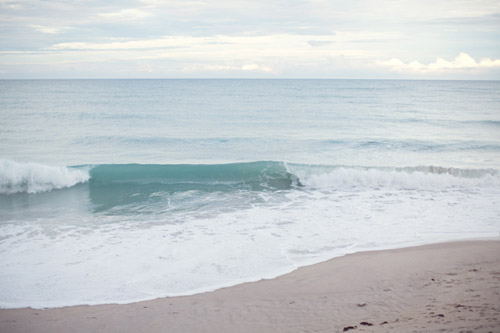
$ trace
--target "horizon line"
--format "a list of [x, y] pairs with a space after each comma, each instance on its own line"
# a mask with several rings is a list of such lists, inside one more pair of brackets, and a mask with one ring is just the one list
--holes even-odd
[[347, 80], [354, 81], [358, 80], [373, 81], [479, 81], [486, 81], [491, 82], [500, 81], [500, 79], [450, 79], [440, 78], [442, 79], [430, 78], [425, 79], [421, 78], [285, 78], [287, 77], [281, 78], [216, 78], [218, 77], [208, 78], [202, 77], [184, 78], [180, 77], [176, 78], [130, 78], [115, 78], [111, 77], [107, 78], [102, 78], [0, 78], [0, 81], [38, 81], [75, 80], [277, 80], [321, 80], [325, 81], [332, 80]]

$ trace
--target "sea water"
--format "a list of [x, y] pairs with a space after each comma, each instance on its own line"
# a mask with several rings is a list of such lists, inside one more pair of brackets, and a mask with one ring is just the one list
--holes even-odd
[[498, 237], [500, 229], [500, 81], [292, 80], [0, 80], [0, 307], [52, 307], [82, 304], [123, 303], [166, 296], [186, 295], [283, 274], [302, 266], [361, 250], [373, 250], [460, 239]]

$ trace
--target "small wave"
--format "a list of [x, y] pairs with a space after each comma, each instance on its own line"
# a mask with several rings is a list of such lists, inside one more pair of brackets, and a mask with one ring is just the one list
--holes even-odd
[[258, 161], [256, 162], [217, 164], [140, 164], [97, 165], [90, 171], [91, 179], [91, 189], [119, 186], [122, 191], [125, 185], [133, 185], [133, 189], [141, 187], [172, 192], [191, 190], [216, 191], [236, 189], [259, 190], [285, 190], [303, 186], [315, 188], [389, 187], [394, 188], [436, 189], [454, 187], [473, 187], [477, 186], [500, 185], [500, 177], [497, 170], [491, 169], [472, 169], [432, 166], [394, 167], [375, 167], [324, 165], [311, 165], [269, 161]]
[[471, 140], [467, 141], [463, 140], [459, 141], [433, 142], [422, 140], [369, 140], [356, 142], [354, 148], [369, 149], [398, 150], [405, 151], [412, 151], [416, 152], [421, 151], [441, 151], [445, 152], [456, 151], [500, 151], [500, 145], [495, 142], [477, 141]]
[[404, 167], [400, 168], [382, 167], [359, 167], [337, 166], [309, 166], [298, 164], [286, 164], [287, 170], [296, 176], [304, 186], [315, 188], [345, 189], [352, 188], [379, 188], [412, 189], [430, 190], [460, 187], [470, 187], [500, 186], [500, 178], [496, 170], [488, 169], [466, 169], [431, 166]]
[[29, 193], [36, 193], [45, 192], [57, 189], [68, 188], [80, 183], [86, 182], [89, 178], [89, 174], [87, 170], [78, 168], [58, 167], [50, 166], [31, 162], [23, 163], [2, 159], [0, 162], [0, 194]]
[[137, 192], [146, 197], [155, 192], [173, 193], [177, 192], [194, 191], [210, 192], [240, 190], [266, 191], [295, 189], [301, 187], [338, 189], [361, 188], [428, 189], [437, 189], [457, 187], [500, 186], [500, 176], [497, 170], [489, 169], [468, 169], [432, 166], [400, 167], [371, 167], [328, 165], [311, 165], [269, 161], [221, 164], [106, 164], [91, 166], [69, 167], [56, 167], [33, 163], [20, 163], [8, 160], [0, 160], [0, 194], [25, 193], [36, 193], [71, 187], [77, 184], [89, 181], [91, 194], [96, 197], [103, 195], [107, 197], [129, 197], [133, 194], [140, 199]]

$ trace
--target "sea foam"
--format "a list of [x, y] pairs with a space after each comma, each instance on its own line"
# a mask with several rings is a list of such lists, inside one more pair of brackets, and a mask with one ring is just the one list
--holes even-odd
[[36, 193], [50, 191], [55, 189], [68, 188], [80, 183], [86, 182], [89, 178], [89, 170], [64, 167], [58, 167], [30, 162], [21, 163], [10, 160], [2, 159], [0, 162], [0, 194], [29, 193]]
[[432, 190], [454, 188], [469, 188], [495, 186], [500, 186], [500, 178], [496, 170], [488, 169], [464, 169], [429, 166], [408, 167], [398, 168], [393, 167], [319, 166], [311, 166], [296, 164], [286, 164], [287, 171], [297, 177], [302, 185], [313, 188], [338, 189], [370, 188], [375, 189], [379, 188]]

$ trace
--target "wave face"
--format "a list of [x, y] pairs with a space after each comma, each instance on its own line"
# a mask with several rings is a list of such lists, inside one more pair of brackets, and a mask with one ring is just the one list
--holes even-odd
[[[427, 191], [434, 192], [447, 190], [466, 191], [477, 189], [500, 188], [500, 176], [495, 169], [469, 169], [422, 166], [404, 168], [314, 165], [268, 161], [221, 164], [118, 164], [86, 165], [74, 167], [55, 167], [33, 163], [19, 163], [11, 161], [3, 161], [0, 165], [1, 182], [0, 193], [12, 197], [3, 201], [17, 204], [21, 207], [35, 203], [58, 210], [62, 207], [70, 207], [76, 212], [85, 210], [93, 214], [102, 214], [130, 220], [146, 219], [181, 224], [197, 215], [212, 216], [224, 211], [237, 211], [263, 204], [263, 196], [271, 195], [276, 197], [298, 194], [309, 195], [318, 191], [334, 194], [373, 191], [381, 193], [407, 191]], [[17, 219], [15, 211], [8, 209], [4, 215]], [[15, 194], [31, 194], [28, 198]], [[7, 206], [0, 201], [0, 209]], [[80, 198], [69, 202], [72, 197]]]
[[165, 165], [122, 164], [118, 165], [98, 165], [91, 169], [90, 173], [92, 186], [104, 186], [108, 184], [134, 184], [138, 185], [157, 184], [163, 186], [172, 192], [191, 189], [217, 190], [236, 189], [262, 190], [267, 189], [288, 189], [296, 181], [295, 177], [284, 168], [283, 163], [273, 162], [254, 162], [250, 163], [218, 164], [206, 165], [185, 164]]
[[115, 188], [126, 189], [128, 185], [133, 192], [162, 190], [171, 193], [186, 191], [221, 192], [246, 190], [251, 191], [269, 191], [299, 189], [321, 189], [342, 190], [371, 188], [433, 190], [449, 188], [496, 186], [500, 185], [499, 173], [493, 169], [469, 169], [426, 166], [396, 168], [392, 167], [368, 167], [346, 166], [312, 165], [269, 161], [260, 161], [256, 162], [202, 165], [191, 164], [159, 165], [125, 164], [117, 165], [98, 165], [90, 169], [90, 190], [102, 190]]
[[319, 166], [268, 161], [261, 162], [203, 165], [144, 165], [136, 164], [114, 165], [99, 165], [90, 169], [89, 196], [96, 212], [118, 215], [132, 213], [153, 215], [174, 209], [187, 212], [205, 210], [217, 211], [230, 207], [239, 201], [239, 208], [251, 206], [257, 202], [259, 193], [281, 191], [313, 191], [317, 189], [332, 191], [359, 191], [369, 189], [400, 190], [438, 190], [456, 188], [472, 188], [499, 185], [500, 181], [496, 171], [485, 169], [462, 169], [431, 167], [391, 168], [377, 168], [334, 166]]
[[89, 173], [84, 169], [78, 169], [63, 167], [57, 167], [34, 163], [21, 163], [9, 160], [0, 160], [0, 194], [27, 193], [31, 194], [36, 193], [45, 192], [57, 189], [68, 188], [80, 183], [86, 182], [90, 177]]

